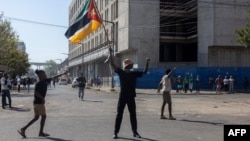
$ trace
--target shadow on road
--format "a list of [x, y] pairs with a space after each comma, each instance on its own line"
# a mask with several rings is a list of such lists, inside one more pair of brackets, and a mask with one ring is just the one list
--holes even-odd
[[91, 100], [84, 100], [81, 102], [103, 102], [103, 101]]
[[118, 139], [123, 140], [137, 141], [159, 141], [157, 140], [152, 139], [141, 137], [143, 138], [130, 138], [122, 137], [118, 137]]
[[22, 108], [16, 107], [12, 107], [11, 111], [12, 110], [20, 112], [28, 112], [32, 109], [28, 108]]
[[219, 123], [206, 121], [190, 120], [183, 119], [178, 121], [192, 122], [199, 123], [209, 124], [213, 125], [222, 126], [225, 124], [223, 123]]
[[53, 137], [43, 137], [45, 138], [39, 137], [29, 137], [24, 139], [33, 140], [45, 140], [58, 141], [74, 141], [72, 140], [67, 140], [59, 138]]
[[32, 93], [28, 93], [30, 94], [25, 93], [24, 95], [24, 93], [20, 93], [20, 94], [15, 93], [10, 95], [12, 96], [10, 97], [33, 97], [35, 95]]
[[53, 137], [45, 137], [48, 139], [52, 141], [73, 141], [71, 140], [67, 140]]

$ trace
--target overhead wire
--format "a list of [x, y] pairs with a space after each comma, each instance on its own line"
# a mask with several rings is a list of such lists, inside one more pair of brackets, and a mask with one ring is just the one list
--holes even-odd
[[[231, 6], [246, 7], [250, 7], [250, 2], [247, 3], [243, 2], [232, 3], [228, 2], [214, 2], [201, 0], [197, 0], [198, 2], [206, 4], [214, 4], [214, 7], [219, 8], [218, 5], [222, 6], [221, 7], [221, 8], [225, 8], [225, 6]], [[61, 28], [67, 28], [68, 26], [59, 25], [35, 21], [24, 19], [12, 17], [4, 16], [2, 17], [7, 19], [24, 22], [33, 24], [37, 24], [47, 26], [51, 26]], [[144, 25], [137, 28], [157, 28], [162, 27], [171, 26], [177, 22], [183, 22], [183, 21], [191, 19], [189, 18], [194, 18], [195, 16], [191, 17], [189, 17], [179, 20], [176, 21], [176, 22], [168, 22], [161, 25]], [[149, 18], [152, 22], [154, 18], [159, 18], [159, 20], [162, 16], [164, 18], [160, 20], [162, 20], [172, 18], [177, 14], [179, 13], [177, 12], [173, 12], [167, 16], [161, 15], [160, 15], [149, 17]], [[152, 5], [153, 3], [154, 5], [154, 0], [130, 0], [127, 2], [141, 4], [142, 2], [147, 4], [147, 3]], [[175, 6], [173, 10], [175, 11], [182, 10], [183, 10], [181, 6]], [[189, 1], [191, 0], [186, 0], [184, 1], [182, 0], [178, 3], [185, 3]], [[212, 7], [205, 5], [207, 6], [199, 6], [202, 8], [210, 8]], [[166, 10], [168, 5], [167, 5], [163, 7], [162, 10]], [[126, 2], [123, 0], [116, 0], [119, 2]], [[167, 3], [165, 2], [159, 2], [162, 3]], [[147, 23], [150, 24], [150, 23], [151, 22]], [[158, 3], [157, 5], [159, 5]], [[171, 19], [169, 20], [171, 21]]]
[[35, 21], [23, 19], [11, 17], [5, 16], [3, 16], [3, 18], [17, 21], [29, 23], [33, 24], [37, 24], [46, 26], [50, 26], [62, 28], [67, 28], [67, 26], [58, 25], [54, 24], [46, 23]]

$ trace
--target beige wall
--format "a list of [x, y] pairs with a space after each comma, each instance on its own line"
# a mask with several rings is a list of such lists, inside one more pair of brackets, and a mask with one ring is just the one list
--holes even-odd
[[250, 48], [246, 48], [241, 46], [210, 46], [208, 49], [208, 66], [211, 67], [250, 67], [250, 62], [249, 64], [250, 56]]

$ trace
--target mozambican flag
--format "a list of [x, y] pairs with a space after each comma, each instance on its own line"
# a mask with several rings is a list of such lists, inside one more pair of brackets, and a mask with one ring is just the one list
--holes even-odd
[[77, 17], [75, 21], [67, 30], [65, 34], [65, 35], [73, 44], [78, 43], [88, 35], [100, 27], [102, 22], [101, 21], [101, 20], [97, 13], [97, 9], [94, 3], [94, 0], [88, 0], [82, 10]]

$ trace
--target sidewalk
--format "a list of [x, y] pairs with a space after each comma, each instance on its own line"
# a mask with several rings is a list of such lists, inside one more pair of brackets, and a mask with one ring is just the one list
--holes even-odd
[[[214, 95], [229, 94], [226, 92], [216, 93], [216, 91], [214, 90], [202, 90], [198, 92], [200, 93], [197, 93], [194, 89], [192, 93], [189, 91], [186, 93], [185, 93], [182, 91], [179, 93], [176, 92], [176, 90], [172, 90], [171, 93], [171, 94], [184, 95]], [[115, 88], [107, 87], [102, 87], [98, 88], [94, 87], [89, 87], [86, 89], [92, 89], [97, 91], [114, 92], [118, 92], [120, 91], [120, 87], [113, 87]], [[157, 91], [157, 89], [136, 89], [136, 93], [139, 94], [150, 94], [155, 95], [153, 94], [158, 94]], [[248, 94], [250, 93], [246, 93], [244, 92], [241, 91], [233, 93], [234, 94], [242, 93], [244, 94]]]
[[[182, 90], [180, 93], [175, 92], [177, 91], [172, 89], [171, 94], [182, 95], [216, 95], [229, 94], [226, 92], [216, 93], [216, 91], [214, 90], [201, 90], [198, 94], [194, 89], [192, 93], [189, 91], [186, 92], [188, 93], [184, 93]], [[95, 87], [89, 87], [89, 86], [85, 88], [88, 89], [90, 89], [98, 91], [102, 91], [112, 93], [112, 92], [117, 93], [121, 92], [120, 91], [120, 87], [116, 87], [112, 88], [111, 87], [103, 86], [99, 88]], [[157, 89], [144, 89], [138, 88], [140, 89], [136, 89], [136, 93], [139, 94], [151, 94], [153, 95], [158, 94], [157, 91]], [[26, 91], [28, 90], [22, 90], [19, 92], [16, 90], [11, 90], [11, 94], [33, 94], [33, 88], [32, 86], [30, 92]], [[238, 93], [245, 94], [250, 94], [250, 92], [246, 92], [243, 90], [236, 90], [238, 91], [232, 94], [240, 94]], [[71, 87], [71, 85], [67, 85], [70, 87]]]

